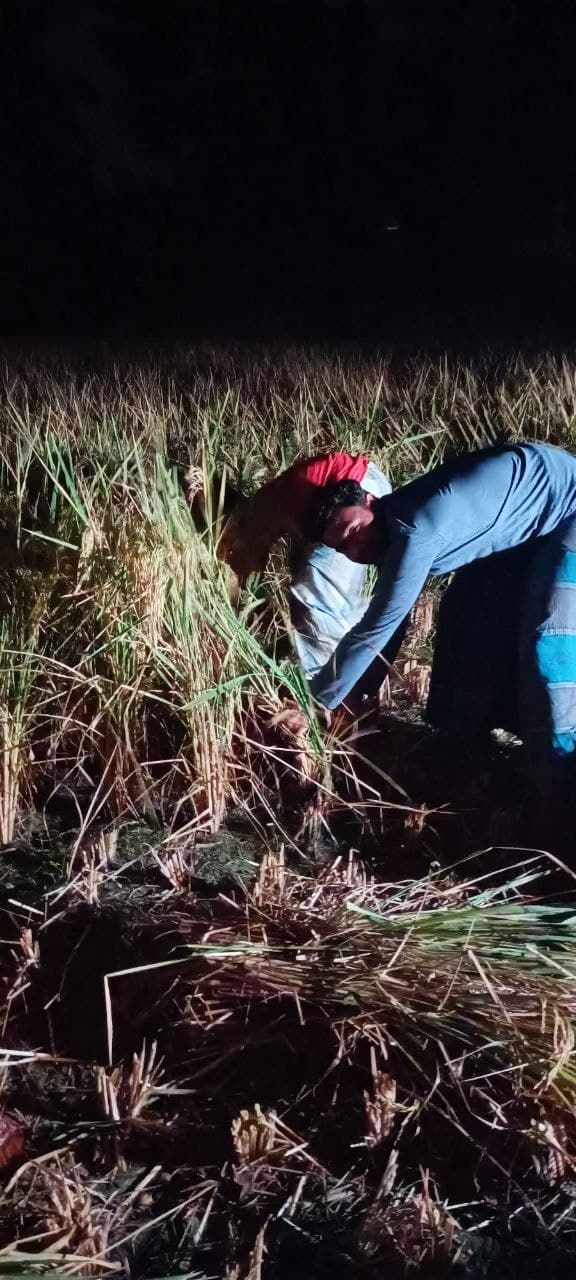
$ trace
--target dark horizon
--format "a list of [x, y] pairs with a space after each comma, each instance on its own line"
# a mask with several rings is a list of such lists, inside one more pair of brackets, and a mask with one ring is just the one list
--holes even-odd
[[576, 11], [563, 0], [538, 5], [529, 0], [441, 0], [433, 6], [423, 0], [253, 0], [169, 0], [157, 14], [131, 2], [58, 0], [47, 11], [23, 0], [4, 6], [5, 101], [4, 196], [1, 215], [2, 335], [146, 332], [160, 334], [410, 338], [411, 334], [572, 333], [576, 282], [576, 194], [573, 64]]

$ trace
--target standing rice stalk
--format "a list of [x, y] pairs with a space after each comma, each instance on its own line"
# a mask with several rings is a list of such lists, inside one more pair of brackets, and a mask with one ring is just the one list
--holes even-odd
[[[287, 572], [281, 555], [274, 556], [266, 573], [239, 594], [215, 554], [225, 506], [224, 474], [248, 492], [303, 453], [338, 447], [368, 452], [398, 483], [435, 464], [449, 451], [527, 435], [572, 446], [576, 424], [573, 366], [567, 358], [544, 356], [504, 360], [487, 351], [473, 362], [321, 352], [180, 348], [169, 358], [147, 353], [140, 366], [99, 361], [91, 374], [59, 355], [39, 367], [15, 359], [0, 391], [0, 515], [6, 567], [12, 572], [17, 559], [54, 580], [50, 657], [62, 663], [60, 673], [46, 665], [46, 682], [55, 698], [50, 751], [55, 786], [91, 785], [97, 794], [91, 813], [105, 806], [116, 815], [157, 814], [177, 799], [189, 820], [217, 829], [232, 804], [253, 810], [272, 799], [280, 777], [306, 773], [308, 753], [253, 733], [254, 707], [265, 705], [273, 718], [287, 695], [307, 710], [307, 694], [296, 667], [277, 656], [288, 625], [283, 595]], [[24, 759], [12, 693], [0, 702], [4, 818], [0, 836], [13, 832]], [[334, 743], [323, 742], [311, 715], [312, 780], [327, 782]], [[425, 692], [425, 670], [417, 653], [418, 668], [406, 674], [417, 702]], [[187, 475], [203, 520], [194, 522], [181, 478]], [[14, 634], [8, 649], [26, 651]]]
[[[0, 783], [0, 842], [5, 845], [10, 844], [15, 838], [23, 790], [31, 791], [31, 767], [33, 758], [32, 729], [41, 721], [45, 692], [41, 690], [40, 670], [41, 650], [41, 633], [47, 606], [47, 591], [41, 584], [37, 596], [24, 602], [20, 599], [13, 600], [11, 610], [0, 619], [0, 744], [1, 760]], [[26, 583], [31, 593], [37, 585], [32, 579]]]

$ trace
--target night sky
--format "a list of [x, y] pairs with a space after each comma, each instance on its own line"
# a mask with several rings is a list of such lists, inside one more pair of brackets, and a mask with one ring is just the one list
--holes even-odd
[[137, 0], [51, 0], [51, 4], [6, 0], [2, 7], [3, 181], [1, 215], [2, 332], [151, 331], [230, 336], [294, 333], [393, 336], [455, 329], [570, 328], [576, 307], [575, 0], [272, 0]]

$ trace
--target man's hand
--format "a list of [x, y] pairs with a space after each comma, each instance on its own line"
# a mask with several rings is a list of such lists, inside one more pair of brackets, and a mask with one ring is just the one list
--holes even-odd
[[297, 704], [291, 701], [286, 701], [284, 707], [271, 718], [270, 723], [275, 726], [281, 727], [296, 738], [300, 737], [307, 732], [309, 725], [308, 718]]
[[344, 704], [342, 704], [330, 713], [329, 734], [335, 739], [343, 739], [350, 736], [354, 731], [357, 726], [357, 716]]
[[378, 698], [356, 695], [352, 692], [341, 705], [331, 711], [321, 706], [319, 710], [319, 717], [325, 728], [333, 738], [342, 738], [349, 735], [362, 720], [373, 714], [379, 708]]

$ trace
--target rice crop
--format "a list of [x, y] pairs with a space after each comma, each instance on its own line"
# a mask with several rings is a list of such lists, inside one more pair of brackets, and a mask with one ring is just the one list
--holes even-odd
[[[293, 1276], [443, 1274], [504, 1277], [521, 1265], [559, 1275], [573, 1263], [576, 1075], [574, 994], [576, 937], [572, 875], [555, 857], [525, 849], [513, 824], [506, 849], [452, 863], [444, 832], [455, 801], [450, 773], [436, 811], [412, 797], [381, 742], [321, 726], [290, 648], [285, 590], [289, 571], [283, 547], [240, 593], [217, 555], [228, 484], [248, 493], [298, 456], [336, 447], [367, 453], [399, 484], [453, 452], [501, 439], [537, 438], [572, 447], [576, 418], [576, 365], [568, 355], [482, 353], [474, 359], [232, 347], [136, 351], [114, 360], [105, 348], [6, 353], [0, 391], [0, 888], [1, 934], [0, 1276], [65, 1275], [253, 1280]], [[423, 697], [435, 593], [421, 607], [387, 707], [408, 728]], [[487, 846], [494, 799], [480, 772], [470, 783], [477, 828]], [[283, 717], [287, 698], [305, 712], [310, 730], [294, 735]]]
[[[199, 349], [114, 364], [95, 352], [69, 366], [63, 354], [36, 366], [22, 356], [8, 355], [0, 404], [3, 568], [4, 620], [1, 719], [4, 748], [2, 831], [8, 840], [16, 829], [19, 795], [66, 787], [87, 797], [88, 815], [164, 811], [184, 796], [188, 821], [217, 828], [230, 804], [249, 805], [255, 765], [246, 749], [246, 716], [255, 697], [277, 712], [279, 688], [307, 707], [306, 689], [292, 660], [278, 644], [288, 628], [282, 589], [287, 569], [278, 555], [236, 603], [226, 573], [213, 553], [221, 522], [221, 476], [249, 491], [300, 455], [336, 446], [369, 454], [399, 483], [435, 463], [447, 452], [504, 438], [535, 437], [571, 444], [576, 408], [575, 370], [567, 358], [501, 359], [489, 354], [473, 363], [310, 353]], [[195, 528], [182, 480], [192, 465], [204, 494], [205, 528]]]

